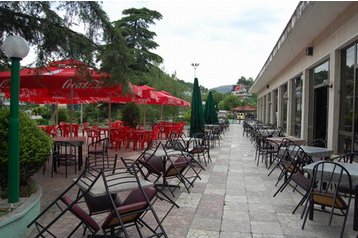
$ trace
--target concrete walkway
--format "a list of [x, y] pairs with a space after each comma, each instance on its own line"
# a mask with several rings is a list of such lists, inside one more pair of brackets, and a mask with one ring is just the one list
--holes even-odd
[[[169, 237], [177, 238], [182, 237], [195, 238], [208, 237], [216, 238], [251, 237], [338, 237], [343, 219], [335, 216], [332, 226], [328, 227], [328, 214], [316, 212], [314, 221], [307, 221], [305, 230], [301, 230], [302, 221], [300, 218], [302, 207], [293, 216], [292, 211], [301, 198], [300, 194], [287, 188], [273, 199], [273, 195], [276, 190], [275, 184], [277, 180], [278, 171], [267, 178], [268, 171], [263, 163], [257, 167], [254, 158], [255, 150], [247, 137], [242, 135], [242, 125], [233, 123], [223, 137], [220, 148], [218, 145], [211, 150], [212, 161], [200, 175], [202, 179], [196, 181], [189, 195], [183, 188], [176, 195], [175, 199], [180, 208], [173, 210], [163, 223]], [[43, 208], [47, 204], [71, 182], [71, 178], [65, 179], [63, 175], [57, 174], [51, 179], [49, 171], [46, 175], [39, 174], [34, 177], [43, 186], [44, 194], [42, 201]], [[352, 201], [344, 237], [357, 237], [357, 233], [352, 228], [354, 205]], [[76, 218], [70, 217], [56, 226], [58, 234], [68, 234]], [[125, 153], [120, 152], [122, 156], [137, 157], [138, 152]], [[159, 215], [162, 211], [161, 202], [155, 208]], [[82, 229], [74, 236], [82, 237]]]

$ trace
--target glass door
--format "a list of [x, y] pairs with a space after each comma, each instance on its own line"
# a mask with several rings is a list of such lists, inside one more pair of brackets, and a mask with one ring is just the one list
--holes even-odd
[[358, 103], [357, 99], [358, 91], [358, 61], [357, 63], [358, 46], [357, 48], [358, 43], [357, 42], [352, 45], [346, 49], [342, 50], [342, 64], [341, 87], [340, 110], [339, 133], [339, 138], [338, 142], [339, 148], [339, 152], [343, 153], [348, 152], [354, 151], [358, 151]]

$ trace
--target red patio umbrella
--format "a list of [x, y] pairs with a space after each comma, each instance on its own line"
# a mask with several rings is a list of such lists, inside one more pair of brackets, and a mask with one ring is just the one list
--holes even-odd
[[[43, 104], [79, 104], [100, 102], [117, 103], [121, 103], [134, 102], [138, 104], [153, 104], [183, 106], [188, 106], [188, 103], [165, 92], [156, 92], [155, 89], [146, 85], [139, 86], [131, 84], [129, 86], [131, 90], [132, 94], [123, 95], [122, 88], [120, 85], [110, 85], [108, 80], [110, 75], [106, 73], [102, 73], [97, 71], [80, 61], [68, 59], [70, 60], [65, 60], [50, 62], [48, 66], [36, 68], [25, 68], [20, 71], [20, 100], [24, 102]], [[0, 72], [0, 92], [4, 92], [7, 98], [10, 94], [10, 72]]]

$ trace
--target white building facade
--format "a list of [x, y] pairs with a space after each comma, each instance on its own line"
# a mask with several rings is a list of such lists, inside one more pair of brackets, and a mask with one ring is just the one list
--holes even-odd
[[358, 151], [358, 37], [358, 2], [300, 2], [250, 90], [251, 93], [256, 93], [258, 97], [257, 108], [257, 118], [262, 121], [282, 127], [286, 134], [309, 140], [321, 138], [327, 140], [327, 147], [333, 149], [337, 152]]

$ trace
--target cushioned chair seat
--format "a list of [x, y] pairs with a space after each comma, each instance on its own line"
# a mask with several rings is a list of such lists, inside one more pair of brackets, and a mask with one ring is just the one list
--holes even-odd
[[[90, 216], [80, 207], [76, 204], [75, 204], [71, 207], [70, 206], [69, 211], [77, 217], [90, 229], [95, 232], [97, 232], [101, 229], [100, 228], [96, 221]], [[62, 196], [61, 200], [68, 206], [73, 203], [73, 202], [70, 198], [66, 196]]]

